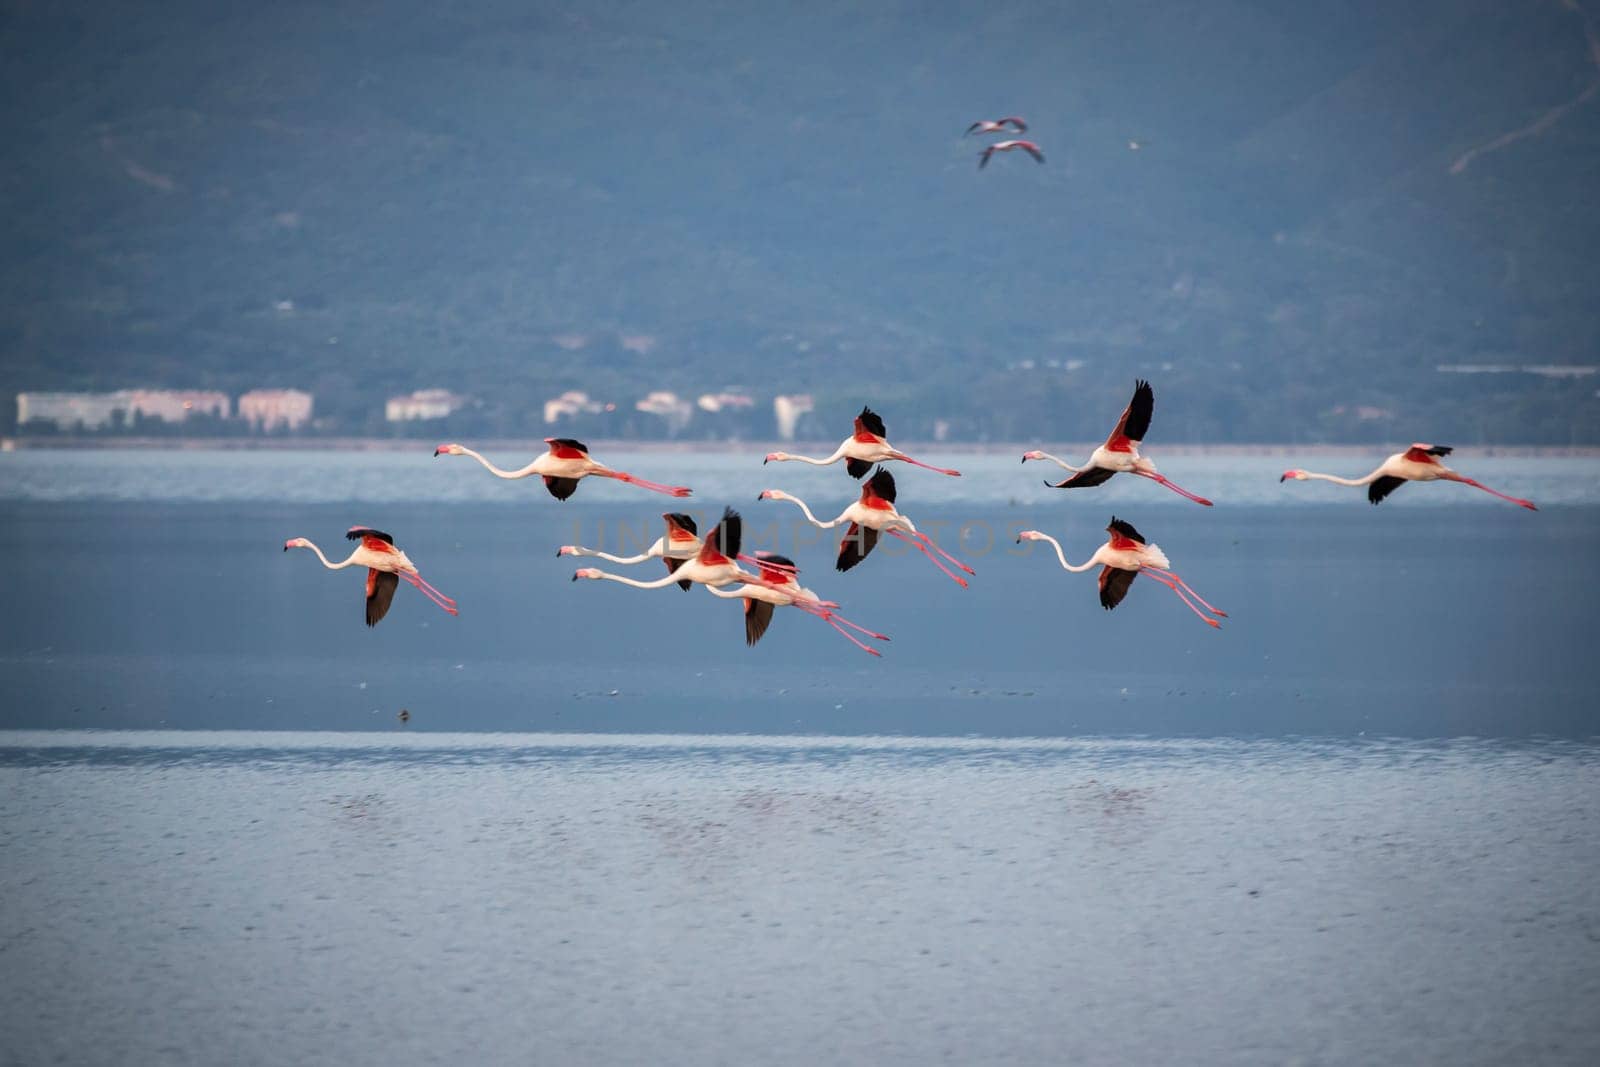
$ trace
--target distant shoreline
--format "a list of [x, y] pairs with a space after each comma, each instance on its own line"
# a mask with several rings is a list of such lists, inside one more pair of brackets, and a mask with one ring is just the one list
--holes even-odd
[[[431, 451], [433, 439], [278, 437], [274, 438], [100, 437], [64, 436], [0, 437], [0, 452], [51, 450], [124, 450], [378, 452]], [[837, 445], [836, 441], [783, 442], [763, 441], [662, 441], [595, 439], [589, 443], [596, 455], [612, 452], [676, 454], [743, 454], [784, 450], [825, 456]], [[1199, 444], [1165, 443], [1151, 445], [1152, 454], [1175, 456], [1288, 456], [1307, 453], [1369, 455], [1403, 449], [1410, 441], [1367, 444], [1317, 444], [1265, 443]], [[1557, 457], [1600, 457], [1600, 445], [1559, 446], [1503, 444], [1454, 446], [1457, 453], [1466, 456]], [[922, 442], [908, 440], [898, 443], [910, 452], [1009, 455], [1039, 447], [1040, 442]], [[471, 442], [478, 451], [530, 454], [545, 450], [543, 439], [488, 439]], [[1086, 454], [1101, 442], [1046, 442], [1047, 447], [1065, 452]]]

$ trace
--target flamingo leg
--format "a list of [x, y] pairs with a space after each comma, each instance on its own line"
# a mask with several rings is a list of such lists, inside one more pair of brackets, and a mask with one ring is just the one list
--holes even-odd
[[1456, 475], [1449, 480], [1458, 481], [1489, 493], [1499, 498], [1518, 505], [1529, 510], [1538, 510], [1532, 502], [1524, 499], [1512, 497], [1492, 489], [1468, 477], [1460, 475]]
[[437, 596], [440, 601], [451, 606], [456, 606], [456, 601], [440, 592], [418, 574], [414, 575], [419, 588], [425, 589], [429, 592]]
[[1207, 615], [1197, 606], [1189, 600], [1175, 582], [1169, 579], [1167, 575], [1161, 572], [1142, 567], [1139, 569], [1167, 587], [1175, 593], [1183, 603], [1205, 623], [1214, 628], [1220, 628], [1220, 623]]
[[975, 575], [976, 571], [944, 550], [934, 542], [926, 534], [915, 534], [922, 542], [969, 575]]
[[950, 476], [961, 477], [960, 472], [952, 469], [940, 468], [915, 459], [903, 453], [894, 452], [891, 458]]
[[414, 576], [406, 573], [400, 573], [400, 577], [412, 584], [429, 599], [447, 613], [454, 616], [460, 614], [453, 603], [446, 603], [442, 596]]
[[1131, 473], [1151, 479], [1163, 485], [1184, 497], [1204, 506], [1214, 506], [1211, 501], [1190, 492], [1180, 487], [1159, 473], [1135, 469]]
[[857, 639], [838, 624], [832, 612], [814, 610], [804, 605], [799, 600], [793, 604], [825, 622], [837, 631], [853, 644], [869, 654], [881, 657], [881, 653]]
[[1228, 613], [1215, 608], [1189, 586], [1179, 575], [1174, 572], [1160, 568], [1153, 568], [1146, 566], [1141, 569], [1159, 571], [1177, 582], [1179, 586], [1208, 611], [1220, 617], [1228, 617]]
[[[878, 633], [851, 621], [831, 610], [815, 610], [808, 604], [797, 601], [795, 605], [819, 617], [840, 623], [877, 640], [886, 641], [892, 640], [888, 635]], [[831, 604], [831, 602], [818, 602], [825, 604]]]
[[670, 486], [640, 478], [629, 473], [617, 471], [594, 471], [593, 473], [612, 478], [653, 491], [676, 497], [687, 497], [691, 495], [691, 491], [688, 487], [676, 486]]
[[896, 530], [885, 530], [883, 532], [907, 542], [913, 545], [927, 556], [934, 565], [964, 589], [968, 584], [966, 580], [953, 572], [936, 556], [931, 552], [919, 541]]
[[746, 562], [760, 567], [764, 567], [792, 574], [798, 574], [799, 570], [797, 565], [777, 563], [765, 560], [746, 554], [741, 554], [737, 556], [738, 561]]

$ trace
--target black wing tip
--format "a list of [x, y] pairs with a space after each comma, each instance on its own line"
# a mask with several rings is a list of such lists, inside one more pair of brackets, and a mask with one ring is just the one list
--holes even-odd
[[763, 550], [755, 553], [755, 558], [762, 562], [773, 564], [783, 567], [798, 569], [797, 565], [790, 559], [780, 554]]
[[698, 534], [697, 526], [694, 519], [686, 513], [666, 513], [664, 517], [668, 523], [676, 526], [692, 534]]
[[390, 534], [371, 528], [358, 526], [350, 529], [346, 535], [347, 540], [354, 541], [362, 540], [366, 536], [372, 536], [392, 545], [394, 540]]
[[571, 438], [551, 438], [549, 444], [572, 448], [581, 451], [587, 454], [588, 450], [586, 445], [582, 442]]
[[1130, 523], [1113, 516], [1107, 528], [1107, 532], [1115, 532], [1143, 544], [1148, 543], [1135, 527]]
[[880, 465], [872, 475], [868, 482], [869, 487], [876, 496], [891, 503], [895, 502], [897, 489], [894, 477], [887, 469]]
[[1455, 450], [1450, 446], [1440, 446], [1436, 445], [1431, 447], [1427, 450], [1429, 454], [1442, 457], [1450, 455]]

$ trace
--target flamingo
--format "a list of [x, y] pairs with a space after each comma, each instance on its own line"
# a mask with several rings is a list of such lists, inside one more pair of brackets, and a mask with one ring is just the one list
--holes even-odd
[[799, 506], [809, 523], [821, 529], [833, 528], [848, 522], [849, 529], [841, 541], [835, 568], [842, 572], [853, 568], [875, 547], [880, 533], [886, 533], [912, 544], [949, 577], [965, 588], [968, 583], [941, 562], [940, 556], [971, 576], [974, 570], [946, 552], [917, 530], [911, 520], [895, 510], [896, 489], [893, 476], [881, 467], [863, 485], [860, 499], [849, 505], [837, 518], [826, 522], [816, 518], [804, 501], [780, 490], [765, 489], [757, 499], [787, 500]]
[[732, 589], [707, 586], [708, 593], [726, 599], [742, 599], [744, 607], [746, 644], [752, 646], [758, 642], [768, 627], [776, 606], [794, 606], [826, 622], [862, 650], [874, 656], [882, 656], [878, 650], [862, 642], [843, 627], [848, 627], [877, 640], [888, 641], [889, 637], [862, 627], [829, 610], [837, 605], [819, 599], [815, 593], [799, 585], [795, 576], [799, 570], [789, 559], [773, 553], [757, 552], [754, 560], [760, 568], [760, 575], [769, 585], [744, 584]]
[[995, 120], [981, 120], [973, 123], [967, 130], [964, 136], [969, 136], [975, 133], [981, 134], [1005, 132], [1007, 125], [1014, 126], [1017, 133], [1026, 132], [1028, 127], [1021, 117], [1012, 116]]
[[577, 440], [561, 438], [544, 438], [549, 449], [520, 470], [510, 471], [500, 469], [474, 450], [453, 443], [441, 444], [433, 455], [468, 455], [475, 459], [494, 475], [504, 479], [518, 479], [538, 474], [551, 494], [559, 500], [567, 500], [576, 490], [579, 480], [589, 475], [614, 479], [643, 488], [680, 498], [692, 495], [688, 487], [664, 485], [646, 480], [625, 472], [616, 471], [589, 457], [587, 446]]
[[[557, 556], [567, 555], [599, 558], [622, 564], [635, 564], [654, 558], [663, 558], [669, 573], [675, 572], [684, 562], [698, 555], [702, 546], [694, 519], [684, 513], [664, 513], [662, 517], [666, 524], [666, 534], [657, 540], [642, 554], [624, 557], [574, 545], [562, 545], [557, 549]], [[692, 587], [692, 581], [682, 580], [678, 583], [685, 592]]]
[[1075, 474], [1060, 483], [1044, 483], [1050, 487], [1064, 489], [1098, 486], [1120, 471], [1151, 479], [1201, 505], [1212, 506], [1212, 501], [1186, 491], [1158, 473], [1153, 462], [1139, 455], [1139, 447], [1149, 427], [1153, 409], [1153, 391], [1147, 380], [1137, 380], [1133, 397], [1106, 442], [1095, 449], [1084, 467], [1075, 467], [1050, 454], [1035, 450], [1024, 453], [1021, 460], [1049, 460]]
[[1021, 148], [1033, 157], [1035, 161], [1042, 164], [1045, 160], [1043, 154], [1034, 142], [1027, 140], [1007, 140], [993, 143], [984, 149], [980, 155], [979, 169], [984, 169], [993, 153], [1010, 151]]
[[1206, 613], [1226, 618], [1228, 614], [1215, 608], [1201, 598], [1176, 574], [1170, 571], [1168, 558], [1157, 545], [1148, 543], [1131, 524], [1113, 517], [1107, 529], [1111, 537], [1084, 564], [1076, 566], [1068, 563], [1060, 544], [1054, 538], [1035, 530], [1024, 530], [1018, 536], [1016, 541], [1045, 541], [1053, 546], [1063, 569], [1078, 574], [1098, 565], [1102, 567], [1098, 579], [1100, 603], [1107, 610], [1114, 609], [1122, 600], [1138, 573], [1146, 573], [1169, 588], [1209, 626], [1220, 629], [1220, 624]]
[[871, 470], [873, 464], [893, 460], [904, 462], [950, 476], [961, 476], [959, 471], [935, 467], [915, 459], [896, 449], [886, 441], [883, 418], [867, 407], [863, 407], [862, 412], [855, 418], [853, 435], [845, 440], [830, 456], [820, 459], [774, 451], [765, 456], [763, 463], [773, 462], [796, 461], [818, 466], [830, 465], [844, 458], [849, 477], [860, 479]]
[[458, 614], [455, 601], [439, 592], [422, 578], [406, 554], [394, 545], [391, 535], [368, 527], [354, 526], [345, 533], [348, 540], [361, 542], [347, 559], [337, 563], [331, 562], [317, 545], [305, 538], [294, 538], [285, 542], [284, 551], [294, 548], [310, 548], [326, 568], [336, 570], [352, 566], [368, 567], [366, 579], [366, 625], [373, 627], [388, 613], [399, 579], [403, 578], [453, 617]]
[[675, 582], [687, 582], [715, 586], [739, 582], [764, 586], [771, 584], [759, 575], [753, 575], [739, 568], [742, 520], [738, 513], [728, 508], [717, 526], [705, 540], [694, 558], [683, 561], [659, 580], [641, 581], [605, 572], [595, 568], [579, 568], [573, 575], [573, 582], [582, 579], [607, 580], [643, 589], [662, 588]]
[[1512, 497], [1492, 489], [1445, 466], [1440, 458], [1453, 452], [1452, 447], [1413, 443], [1407, 451], [1390, 456], [1374, 471], [1360, 479], [1350, 479], [1292, 468], [1280, 475], [1280, 483], [1291, 478], [1302, 481], [1310, 479], [1323, 480], [1346, 486], [1368, 485], [1368, 501], [1375, 506], [1406, 481], [1448, 480], [1469, 485], [1530, 510], [1538, 510], [1529, 500]]

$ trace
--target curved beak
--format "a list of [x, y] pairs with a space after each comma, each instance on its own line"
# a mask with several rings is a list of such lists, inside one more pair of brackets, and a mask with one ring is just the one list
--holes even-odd
[[1285, 482], [1288, 476], [1287, 474], [1282, 474], [1284, 475], [1280, 475], [1280, 483]]
[[433, 454], [435, 458], [436, 458], [443, 453], [443, 448], [437, 448]]

